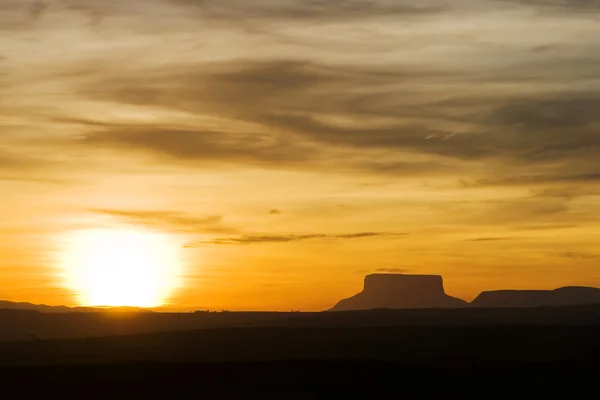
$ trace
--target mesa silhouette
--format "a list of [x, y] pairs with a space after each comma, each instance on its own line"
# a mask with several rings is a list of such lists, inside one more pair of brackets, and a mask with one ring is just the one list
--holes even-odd
[[556, 306], [600, 304], [600, 289], [589, 287], [566, 287], [553, 290], [513, 290], [483, 291], [472, 303], [450, 296], [445, 293], [442, 276], [436, 275], [378, 274], [372, 274], [365, 277], [363, 291], [352, 297], [340, 301], [329, 311], [346, 311], [365, 310], [382, 308], [397, 309], [452, 308], [470, 307], [501, 308]]
[[449, 296], [445, 293], [443, 285], [443, 277], [434, 275], [377, 274], [367, 275], [364, 282], [364, 291], [350, 298], [341, 300], [331, 311], [341, 311], [364, 310], [380, 308], [410, 309], [415, 308], [449, 308], [464, 307], [468, 305], [466, 301]]

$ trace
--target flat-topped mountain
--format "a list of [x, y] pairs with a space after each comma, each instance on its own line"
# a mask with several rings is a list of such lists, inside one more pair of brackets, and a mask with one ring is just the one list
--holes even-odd
[[333, 311], [366, 310], [380, 308], [410, 309], [419, 308], [455, 308], [468, 306], [467, 302], [447, 295], [444, 290], [442, 277], [435, 275], [376, 274], [365, 277], [364, 288], [362, 292], [350, 298], [341, 301], [330, 310]]
[[504, 307], [508, 308], [517, 307], [563, 306], [594, 304], [600, 303], [600, 289], [589, 287], [566, 287], [553, 290], [509, 290], [487, 291], [481, 293], [470, 305], [474, 307]]

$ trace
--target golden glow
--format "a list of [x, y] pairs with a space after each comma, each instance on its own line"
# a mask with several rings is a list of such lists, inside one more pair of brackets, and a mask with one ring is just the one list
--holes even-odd
[[470, 300], [484, 290], [513, 288], [548, 289], [569, 285], [600, 286], [600, 217], [600, 148], [598, 139], [600, 84], [600, 8], [597, 1], [407, 1], [373, 0], [361, 11], [337, 1], [212, 1], [199, 8], [200, 1], [136, 0], [118, 1], [68, 0], [0, 0], [0, 300], [54, 305], [101, 304], [155, 305], [166, 301], [171, 309], [319, 311], [361, 291], [365, 274], [384, 271], [443, 275], [448, 294]]
[[163, 305], [168, 297], [177, 286], [180, 267], [178, 248], [167, 235], [137, 230], [109, 229], [97, 229], [70, 233], [61, 254], [66, 286], [78, 293], [81, 305], [90, 306], [126, 306], [153, 307]]

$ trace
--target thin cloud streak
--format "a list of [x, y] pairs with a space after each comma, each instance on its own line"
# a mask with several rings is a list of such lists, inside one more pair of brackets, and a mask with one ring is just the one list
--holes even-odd
[[339, 234], [335, 235], [329, 234], [316, 234], [294, 235], [248, 235], [231, 238], [218, 238], [187, 244], [186, 247], [197, 247], [203, 245], [246, 245], [257, 244], [280, 243], [286, 243], [302, 241], [318, 240], [335, 241], [356, 239], [380, 237], [404, 237], [408, 235], [407, 233], [394, 233], [372, 232], [359, 232], [361, 233]]
[[98, 209], [91, 209], [90, 212], [101, 214], [123, 220], [127, 222], [161, 229], [165, 229], [191, 233], [232, 233], [238, 230], [226, 226], [223, 222], [223, 216], [218, 215], [200, 216], [195, 216], [185, 212], [169, 210], [148, 211], [130, 210]]

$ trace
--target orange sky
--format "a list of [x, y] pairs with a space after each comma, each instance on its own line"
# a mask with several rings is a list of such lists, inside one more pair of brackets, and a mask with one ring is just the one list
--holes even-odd
[[181, 285], [168, 299], [174, 308], [321, 310], [360, 290], [364, 275], [374, 272], [442, 273], [449, 294], [469, 300], [483, 290], [506, 288], [553, 288], [565, 285], [600, 286], [599, 216], [600, 184], [600, 8], [589, 2], [484, 0], [462, 1], [355, 0], [344, 2], [283, 1], [93, 0], [0, 1], [0, 299], [76, 306], [79, 293], [65, 285], [60, 255], [66, 251], [62, 239], [74, 231], [107, 228], [150, 230], [169, 235], [182, 254]]

